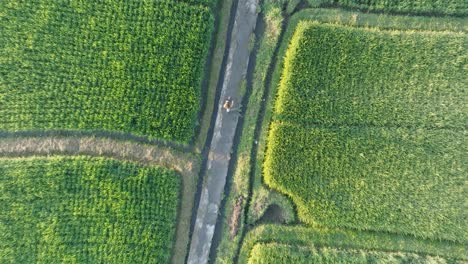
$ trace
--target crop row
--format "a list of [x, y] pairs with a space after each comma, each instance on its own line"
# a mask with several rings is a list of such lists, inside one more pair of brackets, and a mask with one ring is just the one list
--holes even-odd
[[115, 1], [111, 3], [84, 1], [59, 4], [48, 1], [4, 1], [0, 3], [0, 10], [4, 10], [0, 18], [2, 26], [0, 57], [0, 74], [2, 78], [0, 85], [0, 130], [7, 131], [36, 130], [104, 130], [129, 133], [167, 140], [187, 143], [193, 136], [200, 104], [200, 83], [213, 24], [211, 10], [207, 7], [184, 3], [154, 1]]
[[[457, 244], [446, 241], [434, 240], [423, 240], [410, 236], [405, 236], [388, 233], [359, 231], [348, 229], [337, 229], [323, 228], [299, 225], [294, 226], [286, 225], [277, 225], [269, 224], [267, 225], [261, 225], [249, 231], [246, 236], [239, 256], [239, 263], [247, 263], [253, 248], [259, 244], [269, 244], [271, 243], [311, 248], [328, 248], [352, 250], [367, 252], [400, 252], [408, 257], [412, 253], [422, 256], [427, 260], [426, 256], [440, 256], [433, 259], [437, 260], [445, 259], [449, 263], [454, 263], [458, 260], [466, 261], [468, 257], [465, 248], [465, 244]], [[283, 263], [296, 263], [287, 261]], [[282, 257], [287, 257], [284, 253]]]
[[382, 31], [311, 22], [300, 22], [286, 54], [284, 70], [276, 106], [276, 118], [309, 124], [312, 123], [325, 126], [354, 125], [448, 128], [465, 129], [468, 122], [468, 113], [464, 106], [468, 99], [466, 91], [468, 80], [465, 69], [468, 60], [467, 47], [468, 39], [466, 35], [461, 33], [435, 32]]
[[375, 11], [380, 11], [388, 13], [401, 13], [424, 14], [432, 15], [436, 14], [465, 16], [468, 15], [468, 7], [465, 0], [308, 0], [309, 3], [314, 6], [323, 5], [333, 5], [343, 7], [354, 8]]
[[206, 6], [210, 6], [216, 3], [219, 0], [169, 0], [167, 1], [178, 2], [182, 2], [194, 4], [202, 4]]
[[267, 263], [272, 264], [293, 263], [297, 264], [320, 263], [409, 263], [417, 263], [422, 264], [426, 263], [437, 264], [437, 263], [444, 264], [448, 261], [439, 257], [423, 256], [412, 253], [400, 252], [387, 252], [371, 251], [351, 249], [344, 249], [324, 247], [304, 247], [284, 244], [272, 243], [265, 244], [259, 243], [254, 246], [251, 251], [248, 263], [253, 264]]
[[53, 158], [0, 159], [0, 234], [0, 262], [5, 263], [48, 263], [65, 262], [88, 263], [165, 263], [169, 261], [175, 230], [180, 180], [174, 172], [154, 167], [145, 167], [131, 163], [101, 158], [76, 157], [72, 158], [57, 157]]

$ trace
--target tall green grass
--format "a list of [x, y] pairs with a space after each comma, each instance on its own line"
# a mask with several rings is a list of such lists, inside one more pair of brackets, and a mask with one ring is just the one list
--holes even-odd
[[55, 157], [46, 158], [0, 159], [0, 263], [169, 263], [175, 230], [180, 181], [175, 172], [155, 167], [146, 167], [131, 163], [101, 158], [76, 157], [72, 158]]

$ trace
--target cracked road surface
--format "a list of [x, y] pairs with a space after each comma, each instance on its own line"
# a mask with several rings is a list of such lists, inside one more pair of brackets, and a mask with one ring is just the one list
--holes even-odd
[[229, 114], [222, 108], [222, 104], [225, 99], [230, 96], [234, 99], [235, 104], [240, 101], [239, 95], [240, 85], [243, 78], [245, 78], [249, 57], [249, 39], [255, 28], [257, 17], [257, 12], [258, 0], [238, 0], [237, 8], [234, 23], [231, 34], [231, 40], [228, 58], [225, 72], [214, 130], [207, 162], [207, 168], [203, 185], [189, 252], [188, 261], [189, 264], [202, 264], [207, 263], [214, 233], [216, 223], [222, 198], [228, 170], [229, 161], [231, 157], [232, 146], [239, 116], [238, 112], [234, 110], [239, 106], [234, 104], [234, 108]]

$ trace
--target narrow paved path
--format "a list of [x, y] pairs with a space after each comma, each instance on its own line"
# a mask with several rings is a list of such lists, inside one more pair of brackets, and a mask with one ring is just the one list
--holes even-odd
[[[257, 12], [258, 0], [238, 0], [235, 20], [231, 34], [232, 34], [229, 52], [216, 120], [207, 163], [207, 168], [203, 185], [195, 224], [192, 237], [188, 259], [188, 264], [202, 264], [207, 263], [213, 236], [225, 185], [234, 136], [238, 120], [239, 115], [237, 111], [232, 111], [228, 113], [222, 109], [222, 102], [229, 96], [235, 98], [235, 103], [240, 101], [239, 95], [240, 85], [243, 78], [245, 78], [249, 57], [249, 39], [255, 28], [257, 17]], [[238, 106], [234, 105], [234, 109]]]

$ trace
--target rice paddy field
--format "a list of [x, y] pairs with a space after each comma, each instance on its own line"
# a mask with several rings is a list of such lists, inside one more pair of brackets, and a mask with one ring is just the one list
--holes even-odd
[[372, 126], [465, 129], [468, 122], [467, 108], [464, 104], [468, 99], [467, 91], [468, 81], [465, 68], [468, 60], [467, 37], [465, 33], [366, 29], [337, 25], [305, 22], [298, 25], [287, 54], [281, 83], [275, 108], [277, 119], [321, 126]]
[[7, 263], [168, 263], [171, 256], [171, 250], [174, 240], [180, 182], [179, 177], [175, 172], [157, 167], [150, 167], [104, 158], [67, 157], [0, 159], [0, 262]]
[[467, 139], [465, 128], [467, 123], [466, 88], [467, 37], [464, 33], [384, 30], [359, 28], [313, 22], [301, 22], [297, 27], [287, 52], [275, 107], [274, 120], [271, 125], [264, 169], [266, 183], [291, 197], [298, 206], [299, 218], [312, 225], [380, 231], [412, 235], [423, 238], [450, 240], [463, 243], [467, 241], [465, 204]]
[[67, 130], [104, 131], [127, 133], [157, 139], [188, 143], [194, 136], [201, 100], [201, 82], [213, 27], [212, 0], [198, 0], [176, 1], [171, 0], [129, 1], [0, 1], [0, 132]]
[[295, 203], [301, 224], [295, 227], [272, 225], [261, 225], [248, 233], [244, 240], [239, 258], [240, 263], [462, 263], [467, 259], [465, 246], [468, 239], [466, 219], [467, 155], [468, 148], [466, 131], [468, 110], [466, 106], [468, 81], [466, 75], [468, 56], [466, 19], [451, 17], [438, 18], [365, 14], [350, 11], [319, 9], [310, 9], [299, 12], [291, 17], [279, 50], [279, 62], [273, 75], [272, 90], [274, 94], [269, 125], [263, 168], [263, 179], [267, 186], [286, 195]]
[[416, 130], [380, 128], [309, 128], [281, 123], [273, 123], [270, 132], [275, 141], [269, 144], [271, 152], [266, 161], [266, 180], [269, 185], [289, 194], [298, 206], [300, 218], [307, 223], [324, 225], [332, 227], [344, 227], [365, 230], [374, 230], [409, 234], [424, 238], [441, 239], [463, 242], [467, 241], [468, 236], [464, 223], [467, 215], [464, 205], [466, 201], [466, 165], [468, 161], [466, 153], [466, 134], [447, 130], [438, 131], [421, 129]]

